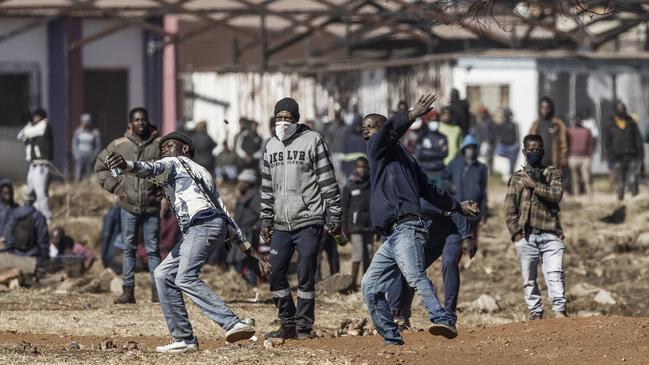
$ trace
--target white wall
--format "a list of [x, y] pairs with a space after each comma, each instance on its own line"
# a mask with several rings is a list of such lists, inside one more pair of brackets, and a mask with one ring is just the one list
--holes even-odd
[[460, 58], [453, 72], [453, 84], [460, 92], [461, 96], [465, 98], [466, 86], [470, 84], [509, 84], [509, 93], [510, 107], [514, 114], [514, 118], [518, 121], [521, 133], [524, 134], [538, 115], [538, 72], [536, 68], [536, 61], [531, 59], [467, 58]]
[[[82, 56], [84, 69], [128, 69], [129, 87], [128, 94], [129, 108], [145, 105], [144, 87], [145, 80], [142, 49], [143, 45], [143, 31], [135, 26], [131, 26], [121, 31], [106, 36], [84, 46]], [[115, 21], [90, 19], [84, 19], [82, 25], [82, 33], [84, 38], [97, 33], [116, 24]]]
[[[48, 51], [47, 44], [47, 25], [46, 23], [39, 26], [0, 43], [0, 62], [31, 63], [37, 63], [40, 68], [40, 84], [41, 88], [40, 93], [41, 97], [40, 104], [47, 108], [48, 102], [48, 96], [47, 92], [48, 78], [47, 55]], [[26, 24], [34, 21], [34, 18], [2, 18], [0, 22], [0, 34], [4, 34], [20, 28]]]
[[[532, 123], [538, 117], [538, 74], [536, 61], [532, 59], [474, 58], [460, 58], [453, 72], [453, 86], [459, 90], [462, 98], [466, 98], [466, 86], [470, 84], [509, 84], [509, 106], [519, 127], [519, 132], [521, 140], [529, 129]], [[523, 161], [521, 152], [518, 160], [519, 164]]]
[[359, 111], [362, 111], [361, 114], [376, 113], [384, 115], [388, 115], [389, 110], [388, 101], [388, 83], [386, 79], [386, 74], [385, 69], [379, 68], [361, 71], [361, 81], [358, 92], [358, 99]]
[[[270, 73], [230, 73], [197, 72], [189, 74], [192, 90], [198, 97], [193, 99], [193, 121], [205, 120], [208, 125], [208, 132], [212, 138], [221, 144], [227, 137], [231, 148], [234, 137], [239, 130], [238, 120], [242, 117], [250, 118], [260, 123], [259, 128], [260, 135], [270, 136], [268, 124], [270, 118], [273, 114], [275, 103], [284, 97], [293, 97], [299, 104], [301, 121], [315, 119], [315, 84], [312, 78], [301, 77], [296, 74]], [[229, 124], [225, 125], [224, 120], [228, 120]]]

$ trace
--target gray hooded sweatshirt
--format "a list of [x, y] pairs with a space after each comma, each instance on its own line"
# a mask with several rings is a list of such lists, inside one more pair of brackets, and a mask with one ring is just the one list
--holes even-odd
[[270, 139], [263, 154], [261, 198], [261, 214], [262, 226], [282, 231], [293, 231], [311, 225], [323, 225], [325, 221], [325, 203], [328, 210], [329, 222], [340, 223], [342, 216], [342, 208], [340, 191], [335, 177], [334, 170], [330, 155], [322, 136], [301, 123], [294, 135], [282, 142], [276, 136]]

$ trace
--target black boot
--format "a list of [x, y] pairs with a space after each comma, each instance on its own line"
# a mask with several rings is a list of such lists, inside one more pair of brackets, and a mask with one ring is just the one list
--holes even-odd
[[159, 303], [159, 297], [157, 291], [157, 289], [155, 284], [152, 284], [151, 287], [152, 293], [151, 298], [151, 302], [154, 303]]
[[297, 335], [295, 326], [286, 326], [282, 325], [278, 330], [267, 333], [265, 337], [268, 338], [273, 338], [292, 339], [297, 338]]
[[123, 288], [123, 292], [119, 297], [114, 300], [114, 304], [134, 304], [136, 303], [134, 295], [134, 286], [128, 286], [124, 285]]

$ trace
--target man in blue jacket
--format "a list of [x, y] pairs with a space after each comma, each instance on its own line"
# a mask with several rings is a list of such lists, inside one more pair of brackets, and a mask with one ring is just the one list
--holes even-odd
[[14, 190], [13, 183], [8, 179], [0, 180], [0, 245], [4, 245], [5, 241], [4, 231], [5, 233], [5, 227], [9, 220], [13, 211], [17, 206], [14, 200]]
[[[460, 285], [460, 274], [459, 265], [462, 255], [468, 254], [471, 259], [477, 251], [477, 246], [472, 236], [469, 221], [466, 217], [456, 212], [445, 212], [422, 200], [422, 208], [429, 231], [428, 240], [424, 249], [425, 264], [427, 268], [441, 256], [442, 260], [442, 270], [444, 290], [444, 307], [454, 326], [457, 318], [456, 312]], [[401, 277], [393, 282], [387, 294], [392, 314], [400, 329], [410, 328], [410, 321], [412, 301], [414, 297], [414, 289], [410, 287], [402, 274]]]
[[28, 256], [35, 257], [39, 266], [42, 266], [45, 262], [49, 260], [49, 235], [48, 228], [45, 216], [32, 206], [37, 199], [34, 191], [28, 191], [25, 197], [25, 204], [14, 209], [9, 217], [8, 221], [5, 226], [4, 236], [5, 238], [5, 248], [7, 252], [21, 256]]
[[488, 167], [483, 163], [478, 161], [479, 147], [477, 139], [471, 135], [466, 135], [460, 149], [460, 154], [450, 162], [444, 171], [443, 176], [447, 189], [457, 201], [472, 200], [478, 202], [480, 210], [480, 215], [469, 219], [473, 238], [478, 241], [478, 229], [481, 220], [485, 222], [488, 214], [487, 199]]
[[440, 335], [450, 338], [455, 337], [457, 333], [449, 317], [438, 301], [432, 282], [426, 277], [423, 248], [427, 240], [428, 230], [423, 221], [420, 197], [445, 211], [457, 211], [467, 215], [476, 215], [479, 211], [476, 203], [472, 202], [459, 203], [448, 194], [430, 182], [415, 160], [399, 142], [400, 138], [406, 133], [417, 117], [424, 115], [431, 107], [436, 97], [430, 93], [420, 98], [412, 110], [398, 112], [390, 119], [378, 114], [368, 114], [363, 121], [363, 135], [368, 144], [368, 158], [370, 165], [372, 221], [375, 228], [387, 238], [376, 253], [362, 281], [362, 291], [375, 327], [383, 337], [386, 344], [403, 345], [403, 340], [391, 316], [385, 294], [394, 280], [403, 272], [409, 286], [414, 288], [428, 311], [432, 323], [428, 330], [433, 335]]

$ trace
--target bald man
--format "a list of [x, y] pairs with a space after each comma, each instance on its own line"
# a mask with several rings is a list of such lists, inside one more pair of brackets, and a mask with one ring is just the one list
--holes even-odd
[[414, 288], [428, 311], [432, 323], [428, 329], [431, 334], [454, 338], [457, 334], [452, 317], [448, 314], [440, 304], [431, 281], [427, 278], [424, 256], [424, 247], [428, 237], [428, 230], [423, 220], [420, 197], [446, 212], [459, 212], [466, 215], [476, 215], [479, 210], [475, 202], [464, 202], [460, 204], [447, 193], [431, 183], [414, 158], [399, 141], [418, 117], [430, 111], [436, 98], [434, 94], [423, 95], [410, 111], [398, 112], [390, 119], [378, 114], [368, 114], [362, 122], [363, 136], [368, 145], [367, 152], [370, 164], [371, 194], [371, 217], [376, 230], [386, 238], [376, 253], [362, 281], [362, 291], [375, 327], [383, 337], [386, 344], [400, 345], [404, 343], [397, 326], [392, 319], [385, 295], [393, 281], [403, 273], [408, 285]]

